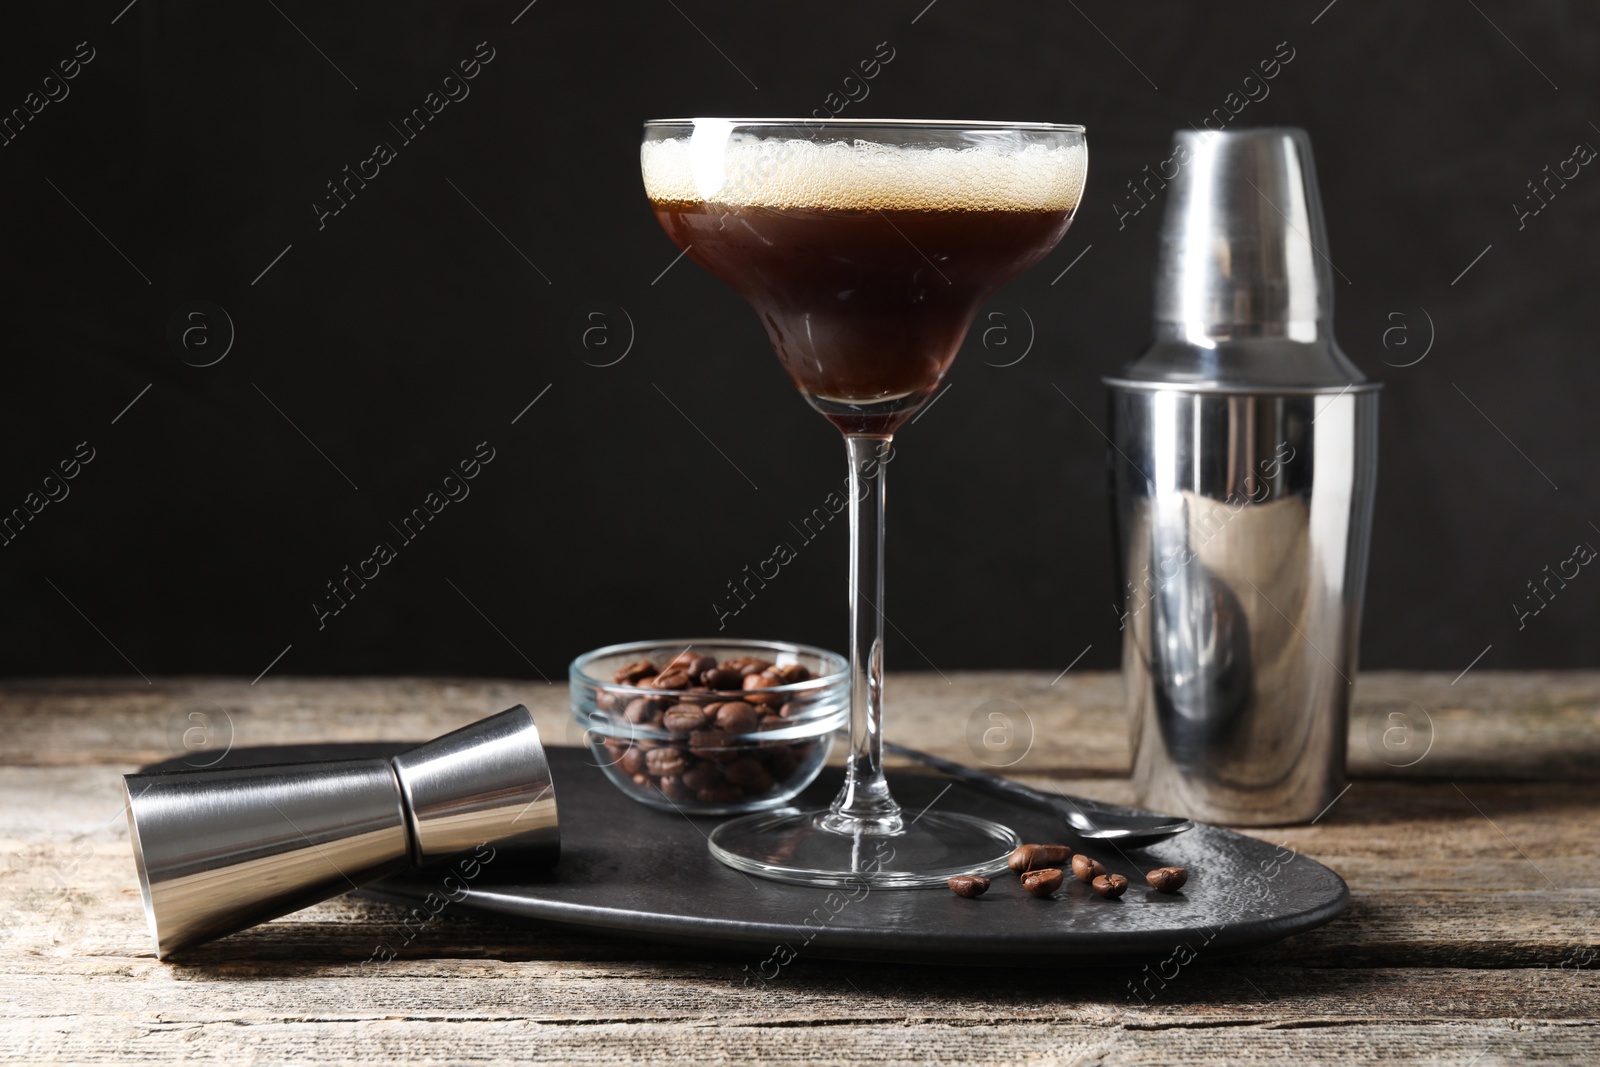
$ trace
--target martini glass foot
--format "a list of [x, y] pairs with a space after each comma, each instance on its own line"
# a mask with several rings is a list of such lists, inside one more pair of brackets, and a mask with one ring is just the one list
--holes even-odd
[[951, 876], [967, 874], [991, 875], [1005, 869], [1008, 854], [1022, 842], [1008, 826], [964, 814], [928, 812], [907, 820], [901, 832], [893, 834], [839, 832], [825, 828], [832, 811], [784, 809], [737, 818], [719, 826], [709, 835], [712, 855], [727, 865], [763, 877], [796, 884], [837, 887], [860, 886], [907, 888], [942, 886]]

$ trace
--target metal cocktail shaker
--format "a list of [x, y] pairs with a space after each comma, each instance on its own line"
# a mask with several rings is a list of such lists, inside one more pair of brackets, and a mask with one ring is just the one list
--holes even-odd
[[1332, 335], [1333, 275], [1308, 136], [1297, 128], [1176, 133], [1174, 158], [1182, 167], [1172, 182], [1162, 231], [1153, 346], [1118, 375], [1109, 379], [1113, 450], [1109, 453], [1118, 557], [1123, 663], [1133, 748], [1133, 778], [1140, 805], [1244, 826], [1312, 820], [1341, 793], [1376, 472], [1378, 383], [1367, 382], [1340, 350]]

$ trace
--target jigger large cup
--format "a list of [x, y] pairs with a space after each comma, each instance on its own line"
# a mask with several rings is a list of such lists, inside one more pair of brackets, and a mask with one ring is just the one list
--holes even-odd
[[1256, 825], [1311, 821], [1338, 796], [1343, 786], [1347, 720], [1353, 687], [1377, 464], [1377, 383], [1368, 382], [1340, 350], [1332, 335], [1332, 267], [1308, 137], [1296, 128], [1178, 132], [1157, 279], [1154, 345], [1108, 383], [1111, 391], [1112, 485], [1122, 597], [1123, 662], [1132, 735], [1134, 785], [1140, 804], [1211, 821]]
[[124, 781], [131, 838], [145, 911], [158, 957], [280, 916], [409, 867], [430, 863], [488, 842], [515, 856], [519, 866], [553, 864], [559, 854], [559, 830], [553, 785], [531, 712], [520, 705], [387, 759], [366, 759], [126, 775]]

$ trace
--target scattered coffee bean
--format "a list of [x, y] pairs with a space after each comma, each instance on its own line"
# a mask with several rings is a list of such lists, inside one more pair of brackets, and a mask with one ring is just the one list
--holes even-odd
[[1091, 883], [1095, 877], [1106, 874], [1106, 870], [1100, 862], [1081, 853], [1073, 857], [1071, 866], [1074, 876], [1086, 883]]
[[984, 894], [990, 886], [990, 879], [985, 877], [970, 875], [958, 875], [948, 879], [947, 883], [949, 887], [956, 895], [967, 898], [975, 898]]
[[1161, 867], [1146, 873], [1146, 881], [1151, 887], [1160, 892], [1167, 893], [1174, 893], [1180, 890], [1187, 881], [1188, 873], [1187, 868], [1177, 867]]
[[1126, 878], [1119, 874], [1109, 874], [1095, 877], [1092, 883], [1093, 888], [1100, 896], [1111, 899], [1119, 898], [1127, 890], [1128, 882]]
[[1019, 846], [1008, 856], [1007, 863], [1009, 869], [1016, 873], [1021, 874], [1031, 869], [1061, 866], [1072, 856], [1072, 848], [1062, 845], [1044, 845], [1031, 843]]
[[1022, 883], [1025, 890], [1035, 897], [1048, 897], [1061, 887], [1064, 877], [1062, 870], [1055, 868], [1045, 868], [1028, 871], [1022, 875]]

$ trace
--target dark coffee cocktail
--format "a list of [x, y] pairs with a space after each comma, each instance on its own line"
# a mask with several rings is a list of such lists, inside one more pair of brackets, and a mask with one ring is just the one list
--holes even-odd
[[846, 433], [889, 434], [938, 387], [980, 306], [1000, 286], [1039, 261], [1058, 243], [1070, 222], [1083, 181], [1082, 149], [1061, 148], [1011, 154], [881, 145], [827, 145], [771, 140], [732, 148], [721, 187], [699, 195], [689, 145], [671, 140], [648, 145], [643, 163], [657, 220], [688, 256], [735, 288], [756, 311], [792, 380], [820, 411]]

